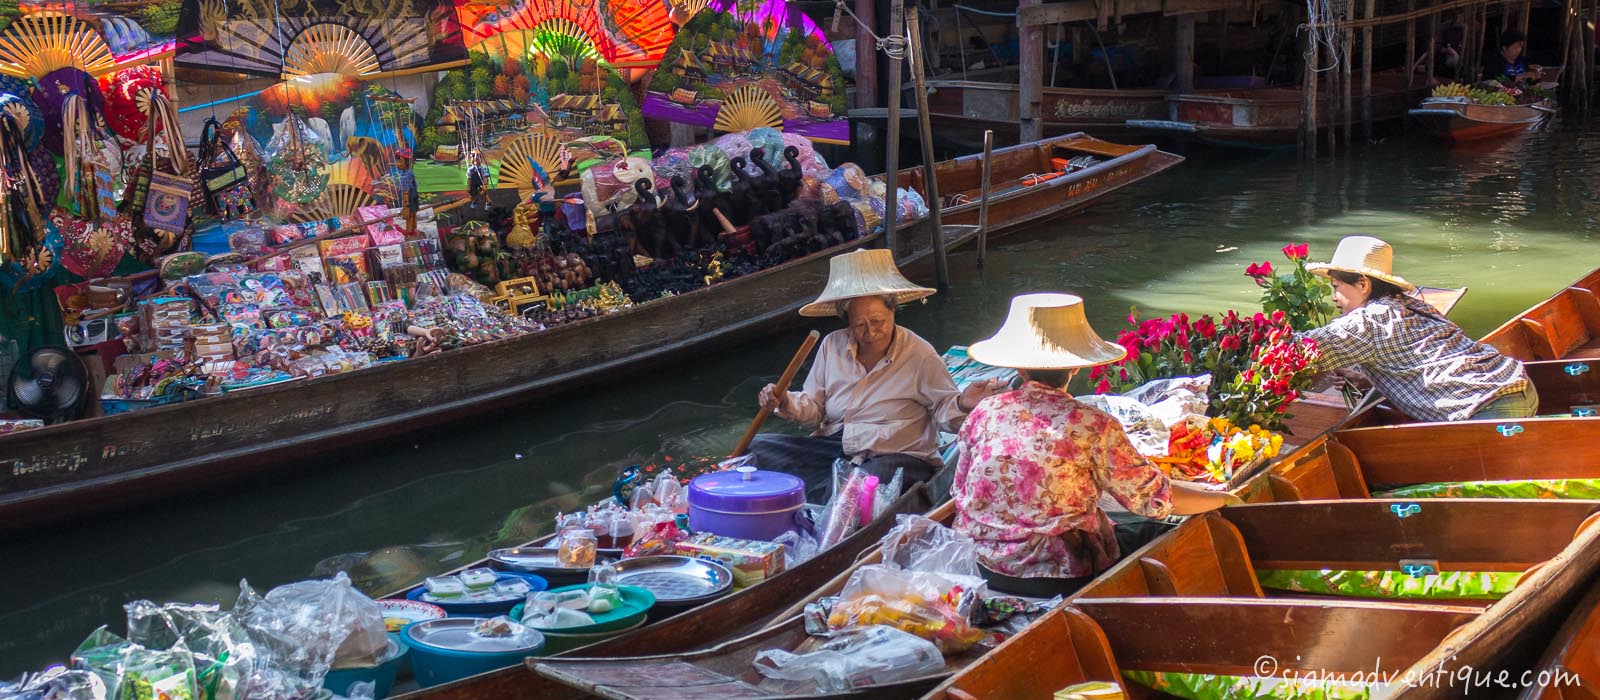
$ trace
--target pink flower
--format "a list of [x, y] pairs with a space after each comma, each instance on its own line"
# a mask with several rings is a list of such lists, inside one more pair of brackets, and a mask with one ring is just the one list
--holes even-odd
[[1208, 316], [1203, 316], [1197, 321], [1193, 325], [1194, 330], [1200, 334], [1203, 339], [1210, 340], [1215, 339], [1217, 332], [1215, 322]]
[[1108, 378], [1102, 378], [1094, 391], [1098, 394], [1106, 394], [1111, 393], [1112, 389], [1110, 382]]
[[1308, 258], [1308, 244], [1291, 244], [1285, 246], [1282, 250], [1283, 254], [1291, 260], [1303, 260]]
[[1222, 338], [1220, 345], [1221, 349], [1226, 350], [1236, 350], [1241, 347], [1242, 341], [1239, 335], [1231, 334]]

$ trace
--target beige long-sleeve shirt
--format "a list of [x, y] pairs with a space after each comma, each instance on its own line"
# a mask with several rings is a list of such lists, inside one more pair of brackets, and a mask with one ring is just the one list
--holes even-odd
[[802, 391], [789, 393], [788, 408], [779, 414], [786, 419], [814, 428], [814, 435], [827, 436], [842, 432], [842, 446], [846, 456], [867, 458], [879, 455], [903, 453], [937, 464], [937, 430], [957, 431], [966, 414], [958, 404], [958, 391], [938, 353], [926, 341], [905, 328], [897, 326], [886, 357], [868, 371], [858, 362], [856, 345], [847, 329], [836, 331], [823, 338]]

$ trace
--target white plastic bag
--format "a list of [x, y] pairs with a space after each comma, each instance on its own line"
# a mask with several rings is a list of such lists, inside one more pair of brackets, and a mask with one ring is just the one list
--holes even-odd
[[252, 690], [293, 697], [316, 692], [329, 669], [375, 665], [387, 649], [386, 631], [381, 611], [373, 601], [354, 589], [346, 575], [341, 571], [333, 579], [303, 581], [281, 586], [260, 597], [245, 581], [241, 581], [241, 593], [233, 613], [246, 630], [266, 664], [260, 671]]
[[1211, 374], [1154, 380], [1123, 394], [1145, 405], [1169, 429], [1181, 420], [1191, 415], [1205, 415], [1209, 402], [1208, 392], [1211, 382]]
[[968, 536], [921, 515], [903, 514], [897, 517], [896, 525], [881, 540], [883, 565], [908, 570], [980, 578], [975, 542]]
[[762, 650], [753, 661], [757, 671], [769, 679], [788, 681], [814, 681], [819, 691], [838, 692], [864, 686], [877, 685], [941, 673], [945, 667], [943, 656], [932, 643], [892, 627], [873, 625], [851, 629], [824, 640], [810, 639], [793, 653], [778, 649]]

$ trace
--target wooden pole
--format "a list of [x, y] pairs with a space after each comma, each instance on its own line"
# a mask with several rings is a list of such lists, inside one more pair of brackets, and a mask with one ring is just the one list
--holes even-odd
[[[1344, 35], [1344, 45], [1342, 67], [1343, 106], [1341, 112], [1343, 144], [1345, 148], [1349, 148], [1352, 142], [1352, 126], [1354, 119], [1352, 87], [1353, 89], [1352, 71], [1354, 36], [1354, 29], [1346, 28]], [[1352, 15], [1355, 9], [1352, 2]]]
[[[1019, 98], [1020, 138], [1022, 142], [1037, 141], [1043, 137], [1041, 114], [1043, 70], [1043, 56], [1042, 33], [1039, 26], [1019, 26]], [[1041, 5], [1042, 0], [1020, 0], [1019, 8]]]
[[[1414, 17], [1406, 21], [1406, 64], [1406, 87], [1408, 95], [1414, 86], [1417, 60], [1416, 49], [1416, 21]], [[1415, 0], [1406, 0], [1406, 11], [1409, 15], [1415, 8]]]
[[855, 103], [858, 108], [868, 108], [877, 106], [878, 88], [878, 52], [871, 34], [868, 29], [877, 27], [876, 8], [876, 0], [854, 0], [854, 11], [859, 22], [856, 26], [856, 56], [855, 61], [856, 83], [856, 94]]
[[991, 164], [993, 137], [993, 130], [985, 130], [983, 144], [982, 173], [978, 229], [977, 254], [977, 262], [980, 267], [984, 264], [986, 257], [986, 248], [988, 229], [988, 219], [989, 197], [991, 185]]
[[1526, 33], [1528, 29], [1532, 0], [1526, 0], [1520, 4], [1516, 25], [1518, 30]]
[[1425, 85], [1432, 85], [1434, 81], [1434, 70], [1438, 70], [1434, 65], [1434, 57], [1438, 52], [1438, 12], [1427, 15], [1427, 68], [1422, 76]]
[[1582, 102], [1581, 113], [1586, 120], [1589, 116], [1592, 104], [1591, 88], [1593, 84], [1595, 71], [1596, 36], [1594, 30], [1589, 28], [1589, 24], [1600, 21], [1600, 4], [1593, 0], [1589, 0], [1585, 3], [1586, 13], [1588, 17], [1587, 22], [1582, 21], [1578, 23], [1582, 36], [1583, 49], [1584, 53], [1582, 63], [1584, 67], [1582, 90]]
[[925, 80], [926, 58], [924, 53], [920, 19], [921, 9], [914, 6], [906, 17], [910, 38], [910, 64], [916, 95], [917, 117], [920, 136], [924, 178], [924, 188], [930, 216], [931, 228], [930, 234], [938, 289], [946, 289], [949, 285], [949, 276], [942, 222], [942, 202], [939, 192]]
[[[775, 385], [774, 394], [788, 391], [796, 374], [820, 338], [819, 331], [812, 330], [806, 337]], [[737, 458], [745, 453], [770, 412], [766, 410], [760, 410], [750, 424], [746, 432], [730, 455]]]
[[1175, 25], [1175, 38], [1173, 46], [1173, 55], [1177, 93], [1182, 94], [1189, 94], [1193, 92], [1195, 31], [1195, 20], [1193, 14], [1181, 14], [1174, 17]]
[[[1371, 26], [1365, 26], [1362, 30], [1362, 116], [1364, 141], [1370, 143], [1372, 139], [1373, 126], [1372, 81], [1372, 54], [1373, 30]], [[1375, 0], [1365, 0], [1364, 17], [1369, 19], [1375, 16]], [[1408, 64], [1410, 59], [1408, 54]]]
[[[891, 55], [889, 62], [889, 75], [887, 96], [888, 138], [885, 176], [886, 188], [886, 208], [884, 220], [885, 230], [884, 239], [886, 247], [892, 252], [896, 250], [897, 238], [896, 228], [898, 207], [899, 152], [901, 131], [900, 115], [903, 55]], [[904, 36], [903, 0], [890, 0], [890, 37]]]
[[1302, 121], [1300, 145], [1304, 155], [1314, 158], [1317, 153], [1317, 140], [1316, 121], [1318, 102], [1317, 70], [1319, 59], [1319, 45], [1308, 30], [1306, 35], [1303, 53], [1302, 108]]

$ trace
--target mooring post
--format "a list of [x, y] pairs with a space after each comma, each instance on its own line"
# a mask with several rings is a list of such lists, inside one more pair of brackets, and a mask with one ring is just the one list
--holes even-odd
[[910, 64], [916, 96], [917, 119], [920, 136], [924, 178], [924, 191], [929, 209], [931, 227], [930, 236], [933, 249], [937, 288], [946, 289], [949, 285], [949, 276], [942, 219], [942, 200], [939, 193], [925, 80], [926, 58], [923, 52], [923, 40], [921, 32], [920, 9], [914, 6], [906, 18], [910, 44]]
[[988, 217], [989, 199], [991, 184], [991, 159], [993, 139], [993, 130], [985, 130], [983, 141], [982, 174], [979, 208], [978, 238], [977, 245], [977, 261], [980, 267], [984, 264], [986, 257], [986, 246], [988, 231]]

